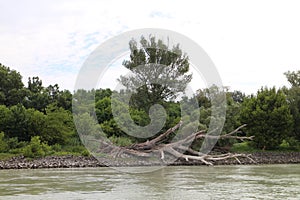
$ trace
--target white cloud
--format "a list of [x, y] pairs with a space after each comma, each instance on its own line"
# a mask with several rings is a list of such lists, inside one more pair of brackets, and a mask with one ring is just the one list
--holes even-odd
[[300, 70], [300, 29], [299, 25], [300, 17], [298, 1], [254, 1], [248, 2], [236, 0], [222, 1], [94, 1], [67, 0], [61, 1], [0, 1], [1, 12], [0, 17], [0, 62], [21, 72], [25, 79], [29, 76], [39, 76], [44, 81], [45, 85], [57, 83], [63, 88], [72, 90], [77, 72], [87, 57], [101, 42], [122, 32], [138, 28], [164, 28], [179, 32], [189, 37], [198, 43], [207, 52], [214, 62], [223, 80], [224, 85], [251, 93], [265, 85], [272, 86], [288, 85], [282, 72], [289, 70]]

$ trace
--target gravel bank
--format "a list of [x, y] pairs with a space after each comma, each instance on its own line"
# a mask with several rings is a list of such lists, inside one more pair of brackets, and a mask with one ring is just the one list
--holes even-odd
[[[31, 160], [23, 157], [15, 157], [5, 161], [0, 161], [0, 169], [26, 169], [49, 168], [66, 168], [101, 167], [105, 167], [105, 160], [98, 160], [93, 157], [75, 156], [49, 156], [44, 158], [40, 158]], [[300, 163], [300, 152], [259, 152], [255, 153], [252, 153], [250, 157], [256, 162], [254, 162], [246, 158], [239, 158], [240, 163], [235, 159], [230, 159], [218, 161], [214, 162], [215, 165], [225, 165], [248, 164], [291, 164]], [[188, 161], [180, 159], [175, 162], [169, 165], [203, 165], [203, 163], [195, 161]], [[115, 163], [114, 166], [133, 166], [125, 161], [123, 162]], [[145, 161], [141, 161], [137, 164], [141, 166], [151, 165]]]

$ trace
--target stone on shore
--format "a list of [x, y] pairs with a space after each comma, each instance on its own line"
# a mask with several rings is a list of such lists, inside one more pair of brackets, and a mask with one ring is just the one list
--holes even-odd
[[[68, 168], [101, 167], [105, 167], [106, 159], [97, 159], [93, 157], [66, 155], [68, 156], [48, 156], [44, 158], [28, 159], [22, 156], [14, 157], [8, 160], [0, 161], [0, 169], [27, 169], [50, 168]], [[291, 164], [300, 163], [300, 152], [258, 152], [250, 154], [253, 160], [246, 158], [239, 158], [239, 160], [233, 159], [229, 159], [216, 161], [212, 164], [217, 165], [222, 165], [253, 164]], [[117, 162], [112, 165], [114, 166], [146, 166], [153, 165], [153, 163], [147, 163], [147, 161], [140, 160], [137, 164], [133, 165], [128, 162]], [[184, 159], [178, 159], [178, 160], [167, 165], [203, 165], [203, 163], [198, 161], [187, 161]], [[155, 164], [159, 166], [159, 163]]]

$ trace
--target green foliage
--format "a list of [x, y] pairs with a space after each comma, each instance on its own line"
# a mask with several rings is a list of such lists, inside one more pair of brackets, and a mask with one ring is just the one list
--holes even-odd
[[88, 150], [82, 145], [66, 145], [68, 146], [64, 146], [62, 150], [59, 152], [69, 152], [66, 154], [70, 154], [74, 153], [78, 155], [89, 155]]
[[12, 125], [14, 125], [11, 123], [12, 119], [12, 113], [10, 109], [4, 105], [0, 105], [0, 131], [2, 131], [6, 132], [10, 130]]
[[291, 72], [289, 71], [285, 73], [287, 79], [292, 86], [290, 89], [286, 89], [287, 99], [289, 103], [291, 113], [293, 117], [294, 124], [293, 131], [291, 136], [294, 137], [300, 142], [300, 70], [296, 72]]
[[226, 119], [223, 130], [223, 133], [228, 133], [235, 129], [239, 126], [241, 125], [240, 120], [239, 118], [242, 104], [240, 103], [244, 100], [235, 100], [234, 98], [230, 92], [226, 99], [227, 100], [226, 115]]
[[199, 104], [199, 107], [208, 108], [212, 107], [211, 106], [211, 103], [209, 95], [209, 90], [207, 89], [199, 89], [198, 91], [197, 89], [196, 96], [197, 100]]
[[40, 136], [43, 141], [47, 141], [44, 138], [44, 133], [47, 127], [46, 128], [47, 122], [47, 116], [43, 113], [37, 110], [30, 108], [25, 111], [26, 115], [26, 122], [27, 120], [26, 127], [27, 137]]
[[72, 112], [75, 114], [92, 113], [94, 112], [95, 102], [98, 102], [96, 101], [95, 100], [95, 90], [91, 90], [89, 91], [81, 89], [80, 89], [76, 91], [75, 92], [73, 95], [72, 108]]
[[150, 123], [150, 119], [146, 112], [144, 110], [140, 110], [131, 108], [129, 110], [130, 115], [132, 119], [135, 123], [136, 124], [139, 126], [145, 126]]
[[0, 132], [0, 153], [13, 153], [10, 151], [15, 150], [17, 152], [19, 151], [17, 150], [16, 149], [24, 147], [27, 144], [23, 142], [18, 142], [18, 139], [16, 138], [9, 138], [5, 136], [4, 132]]
[[[131, 99], [131, 105], [136, 108], [148, 111], [151, 105], [162, 102], [164, 100], [174, 99], [179, 93], [184, 91], [188, 83], [191, 81], [192, 75], [188, 74], [189, 66], [188, 57], [182, 51], [179, 46], [179, 44], [171, 48], [164, 44], [162, 40], [156, 40], [155, 36], [150, 36], [148, 41], [143, 35], [140, 40], [140, 45], [133, 39], [129, 42], [130, 52], [130, 59], [123, 62], [123, 66], [132, 71], [134, 75], [130, 77], [120, 76], [119, 80], [126, 88], [126, 89], [134, 92]], [[143, 66], [143, 69], [140, 69], [139, 66]], [[158, 85], [156, 82], [160, 80], [161, 80]]]
[[4, 139], [4, 133], [2, 132], [0, 132], [0, 153], [4, 153], [8, 151], [8, 145]]
[[33, 138], [32, 136], [30, 143], [22, 149], [22, 152], [25, 157], [33, 158], [42, 157], [43, 157], [50, 154], [51, 150], [51, 147], [46, 144], [47, 143], [42, 143], [39, 136], [34, 136]]
[[75, 134], [74, 129], [73, 118], [71, 113], [63, 108], [52, 105], [48, 105], [46, 111], [46, 127], [43, 134], [43, 141], [47, 141], [50, 145], [58, 143], [59, 144], [66, 144], [68, 139], [69, 138], [73, 135]]
[[180, 105], [179, 103], [171, 102], [166, 102], [164, 106], [166, 110], [167, 114], [167, 118], [166, 123], [164, 129], [165, 130], [169, 129], [168, 128], [168, 127], [172, 127], [174, 126], [180, 121], [181, 117], [181, 110]]
[[111, 101], [110, 97], [104, 97], [104, 98], [96, 102], [95, 106], [96, 110], [96, 115], [99, 123], [104, 123], [102, 122], [107, 121], [113, 118], [111, 107]]
[[289, 138], [287, 138], [283, 140], [279, 147], [279, 150], [284, 151], [300, 151], [300, 142], [295, 139], [296, 138], [291, 137]]
[[246, 97], [245, 93], [244, 93], [240, 91], [236, 91], [236, 90], [232, 92], [229, 92], [230, 96], [234, 102], [238, 103], [242, 103]]
[[106, 89], [97, 89], [95, 92], [95, 102], [99, 102], [97, 101], [104, 99], [106, 97], [111, 97], [112, 93], [112, 91], [108, 88]]
[[8, 137], [16, 137], [21, 141], [30, 141], [30, 136], [28, 133], [27, 119], [26, 110], [24, 106], [20, 104], [10, 107], [11, 115], [10, 119], [8, 123], [8, 127], [9, 127], [6, 133]]
[[108, 138], [109, 137], [110, 137], [114, 135], [116, 136], [120, 136], [124, 135], [124, 133], [118, 126], [114, 119], [112, 119], [108, 121], [105, 121], [101, 124], [100, 125], [101, 128]]
[[45, 112], [45, 110], [47, 106], [50, 102], [49, 99], [49, 95], [46, 90], [43, 86], [42, 84], [42, 80], [39, 79], [39, 77], [34, 77], [32, 78], [33, 79], [29, 78], [28, 81], [27, 93], [25, 101], [23, 103], [26, 108], [33, 108], [42, 112]]
[[[227, 102], [226, 111], [226, 118], [222, 132], [222, 134], [225, 134], [230, 132], [234, 130], [241, 125], [240, 119], [241, 106], [242, 106], [241, 102], [244, 101], [240, 98], [232, 96], [236, 93], [227, 93], [227, 99], [226, 97]], [[217, 146], [231, 146], [238, 141], [234, 139], [228, 139], [224, 140], [218, 140]]]
[[15, 154], [9, 153], [0, 153], [0, 161], [3, 161], [8, 160], [18, 155]]
[[258, 151], [257, 149], [253, 147], [254, 146], [250, 144], [252, 143], [247, 142], [243, 142], [241, 143], [237, 143], [233, 144], [233, 145], [230, 150], [232, 152], [247, 152], [249, 153]]
[[292, 71], [294, 72], [289, 71], [284, 73], [284, 74], [286, 77], [288, 81], [292, 86], [293, 87], [300, 87], [300, 70], [298, 71]]
[[59, 96], [58, 94], [57, 99], [53, 101], [57, 106], [62, 108], [71, 112], [72, 110], [72, 93], [70, 91], [66, 90], [62, 91], [59, 91]]
[[[144, 126], [150, 124], [149, 109], [156, 102], [164, 107], [167, 114], [166, 122], [160, 133], [177, 124], [181, 120], [194, 122], [185, 125], [182, 134], [175, 133], [171, 134], [169, 139], [181, 139], [191, 132], [195, 122], [201, 130], [209, 128], [211, 120], [222, 121], [221, 114], [212, 119], [211, 114], [213, 109], [222, 109], [219, 106], [223, 92], [215, 87], [198, 90], [194, 97], [183, 99], [185, 103], [190, 101], [194, 98], [198, 101], [200, 109], [196, 110], [189, 108], [188, 113], [181, 113], [185, 104], [174, 101], [175, 96], [182, 92], [190, 81], [192, 76], [188, 73], [189, 65], [188, 58], [181, 50], [178, 45], [171, 48], [159, 40], [151, 36], [148, 40], [141, 36], [140, 44], [133, 40], [129, 42], [130, 50], [130, 59], [123, 62], [124, 66], [132, 71], [135, 76], [130, 78], [121, 76], [119, 81], [126, 86], [128, 91], [133, 92], [130, 101], [129, 106], [120, 101], [115, 108], [116, 116], [112, 115], [111, 98], [112, 94], [127, 94], [126, 90], [117, 92], [106, 89], [78, 90], [73, 94], [67, 90], [61, 91], [57, 84], [47, 86], [43, 86], [42, 81], [39, 77], [28, 78], [28, 85], [24, 86], [21, 74], [0, 63], [0, 158], [8, 158], [12, 155], [23, 154], [27, 157], [40, 157], [51, 154], [58, 155], [90, 155], [88, 150], [83, 147], [74, 125], [71, 112], [75, 113], [77, 131], [86, 136], [94, 138], [107, 137], [115, 144], [119, 146], [127, 146], [135, 142], [144, 142], [145, 138], [134, 138], [126, 134], [116, 123], [116, 119], [122, 119], [122, 123], [131, 130], [135, 125]], [[240, 134], [255, 135], [254, 141], [238, 143], [234, 140], [218, 141], [217, 146], [232, 146], [232, 151], [239, 152], [251, 152], [259, 149], [287, 151], [300, 151], [300, 71], [292, 72], [288, 71], [284, 74], [292, 87], [279, 90], [265, 88], [258, 91], [257, 95], [248, 97], [241, 91], [226, 92], [227, 101], [226, 118], [223, 133], [229, 132], [245, 122], [248, 126]], [[155, 79], [170, 79], [169, 75], [173, 81], [162, 84], [154, 84], [150, 82]], [[203, 143], [193, 143], [193, 148], [198, 150]], [[137, 66], [146, 65], [146, 71], [139, 71]], [[214, 102], [212, 102], [212, 95], [217, 95]], [[90, 115], [95, 111], [97, 119]], [[216, 108], [212, 108], [212, 103], [217, 104]], [[129, 117], [135, 123], [129, 123]], [[142, 85], [138, 89], [135, 85]], [[164, 69], [160, 65], [166, 66]]]
[[64, 109], [67, 110], [71, 111], [72, 105], [72, 94], [67, 90], [61, 91], [59, 90], [59, 86], [56, 84], [45, 87], [42, 84], [42, 80], [39, 79], [39, 77], [31, 77], [33, 78], [29, 78], [27, 88], [23, 88], [23, 92], [25, 95], [25, 97], [22, 103], [26, 108], [33, 108], [44, 113], [46, 112], [46, 107], [51, 104]]
[[62, 151], [62, 146], [59, 144], [55, 144], [51, 146], [51, 148], [54, 152], [58, 152]]
[[300, 140], [300, 87], [293, 87], [288, 91], [288, 95], [287, 98], [289, 102], [290, 106], [290, 110], [293, 117], [294, 124], [293, 131], [293, 136], [298, 139], [299, 142]]
[[101, 131], [100, 126], [94, 118], [87, 113], [83, 113], [85, 114], [76, 115], [74, 116], [74, 120], [76, 123], [76, 129], [78, 133], [84, 136], [89, 135], [94, 136], [97, 138], [101, 136], [102, 135]]
[[115, 144], [115, 145], [120, 146], [129, 146], [134, 143], [127, 137], [120, 137], [116, 136], [112, 135], [114, 136], [109, 137], [109, 140]]
[[12, 137], [14, 138], [6, 138], [6, 142], [8, 146], [8, 150], [10, 150], [24, 147], [26, 144], [26, 142], [22, 141], [24, 142], [19, 142], [17, 137]]
[[82, 151], [81, 150], [81, 155], [84, 156], [91, 156], [90, 152], [86, 149]]
[[19, 73], [14, 70], [12, 70], [8, 67], [5, 66], [0, 63], [0, 104], [8, 106], [14, 105], [14, 103], [19, 102], [25, 97], [22, 95], [22, 91], [21, 89], [23, 88], [22, 77]]
[[264, 149], [276, 149], [280, 144], [289, 134], [291, 130], [293, 124], [292, 117], [290, 113], [286, 98], [284, 94], [281, 90], [276, 91], [275, 87], [271, 89], [265, 88], [258, 91], [256, 96], [252, 96], [244, 101], [241, 113], [241, 119], [242, 123], [248, 124], [247, 129], [247, 134], [255, 136], [253, 143], [257, 148]]

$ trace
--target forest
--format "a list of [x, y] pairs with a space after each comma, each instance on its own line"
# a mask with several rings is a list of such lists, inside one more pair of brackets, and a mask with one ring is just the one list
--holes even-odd
[[[87, 132], [91, 134], [99, 132], [114, 145], [123, 147], [145, 142], [150, 138], [130, 136], [118, 125], [117, 120], [111, 106], [115, 103], [111, 100], [114, 94], [120, 95], [126, 91], [113, 91], [107, 88], [99, 88], [91, 90], [82, 90], [73, 91], [63, 90], [56, 84], [44, 86], [42, 80], [36, 76], [28, 78], [27, 84], [22, 83], [22, 75], [14, 69], [0, 64], [0, 159], [11, 156], [20, 155], [30, 158], [43, 157], [49, 155], [90, 155], [89, 151], [84, 147], [77, 132]], [[300, 71], [288, 71], [283, 74], [291, 85], [280, 88], [270, 87], [261, 87], [256, 94], [247, 95], [242, 91], [231, 91], [225, 88], [218, 88], [214, 86], [197, 90], [193, 97], [185, 97], [185, 101], [195, 100], [199, 109], [191, 111], [191, 115], [185, 118], [196, 117], [198, 130], [207, 130], [210, 124], [212, 109], [212, 91], [223, 91], [226, 98], [226, 116], [222, 134], [228, 133], [245, 124], [247, 125], [235, 133], [236, 137], [218, 141], [214, 148], [224, 151], [235, 152], [280, 151], [300, 151]], [[180, 51], [179, 45], [168, 51], [163, 50], [167, 48], [163, 43], [151, 37], [149, 41], [142, 37], [140, 42], [142, 46], [141, 50], [136, 52], [137, 42], [131, 40], [129, 44], [131, 52], [130, 60], [122, 62], [125, 67], [132, 70], [137, 74], [142, 73], [149, 80], [148, 74], [134, 69], [141, 64], [147, 64], [153, 75], [153, 67], [159, 68], [148, 63], [157, 63], [171, 66], [172, 74], [176, 81], [165, 85], [151, 84], [137, 88], [132, 96], [128, 108], [130, 117], [137, 126], [147, 126], [151, 121], [148, 114], [150, 106], [157, 103], [163, 106], [166, 112], [166, 122], [160, 131], [153, 139], [186, 119], [182, 119], [181, 104], [176, 96], [192, 78], [192, 74], [188, 73], [189, 68], [188, 57]], [[133, 88], [132, 84], [136, 82], [132, 79], [122, 76], [117, 80], [124, 84], [128, 90]], [[91, 97], [90, 107], [82, 106], [77, 102], [74, 108], [74, 99]], [[202, 144], [196, 141], [191, 144], [191, 149], [197, 149]], [[117, 118], [127, 118], [129, 115], [122, 115], [122, 107]], [[177, 132], [168, 135], [165, 142], [166, 144]], [[240, 140], [238, 137], [250, 137], [254, 136], [252, 140]], [[97, 123], [92, 120], [93, 116], [91, 110], [95, 111]], [[153, 51], [153, 46], [159, 46], [161, 51]], [[163, 70], [156, 70], [161, 74], [168, 74]]]

